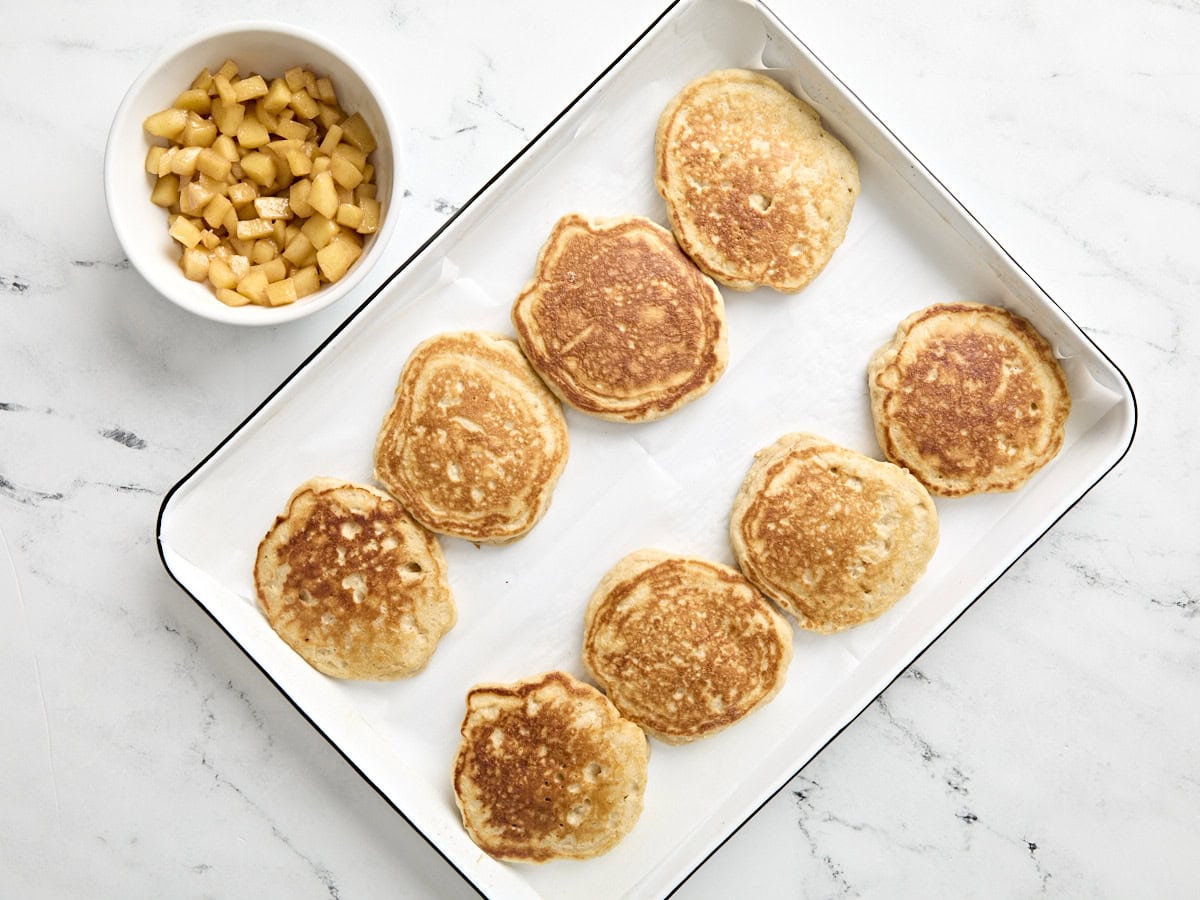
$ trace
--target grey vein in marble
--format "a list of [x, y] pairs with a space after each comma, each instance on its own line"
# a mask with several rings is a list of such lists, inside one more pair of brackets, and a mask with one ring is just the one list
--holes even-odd
[[120, 444], [131, 449], [139, 450], [144, 449], [148, 446], [145, 440], [139, 437], [134, 433], [118, 427], [113, 427], [100, 432], [101, 436]]

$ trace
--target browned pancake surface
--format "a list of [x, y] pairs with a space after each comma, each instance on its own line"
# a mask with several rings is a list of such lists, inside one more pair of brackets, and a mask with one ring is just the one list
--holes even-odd
[[920, 578], [938, 543], [937, 513], [929, 494], [916, 479], [894, 464], [877, 461], [809, 434], [789, 434], [758, 453], [737, 496], [731, 517], [730, 536], [738, 563], [746, 577], [809, 629], [828, 634], [873, 620], [894, 605]]
[[645, 735], [637, 726], [621, 718], [613, 705], [597, 690], [559, 671], [515, 683], [478, 685], [469, 692], [460, 748], [453, 769], [454, 792], [468, 833], [481, 848], [497, 859], [538, 863], [557, 858], [589, 858], [609, 850], [634, 826], [641, 812], [649, 750]]
[[414, 521], [394, 500], [371, 488], [330, 479], [314, 479], [298, 489], [259, 547], [254, 572], [258, 600], [273, 629], [314, 668], [333, 677], [360, 679], [390, 679], [413, 674], [425, 665], [440, 639], [455, 623], [455, 610], [446, 576], [445, 563], [435, 537]]
[[892, 341], [877, 351], [867, 370], [877, 436], [886, 457], [908, 469], [935, 494], [954, 497], [978, 492], [1016, 490], [1060, 451], [1070, 400], [1066, 379], [1048, 343], [1026, 320], [1002, 308], [972, 303], [934, 304], [904, 319]]
[[857, 165], [848, 150], [823, 128], [815, 110], [765, 75], [743, 70], [718, 70], [689, 83], [662, 111], [656, 135], [656, 187], [666, 201], [672, 228], [681, 246], [709, 276], [739, 291], [766, 285], [785, 292], [799, 291], [820, 272], [843, 241], [860, 187]]
[[535, 275], [514, 303], [512, 317], [522, 348], [535, 369], [564, 401], [583, 412], [616, 420], [643, 421], [662, 417], [707, 391], [726, 368], [727, 348], [723, 300], [718, 288], [683, 254], [669, 232], [646, 218], [590, 219], [572, 213], [559, 220], [539, 255]]
[[716, 563], [644, 549], [623, 558], [601, 581], [586, 610], [583, 656], [589, 671], [623, 715], [667, 742], [680, 743], [708, 736], [733, 724], [774, 697], [783, 684], [792, 654], [792, 630], [786, 621], [739, 571]]
[[432, 530], [476, 541], [504, 543], [526, 534], [544, 513], [568, 455], [568, 435], [560, 404], [529, 366], [515, 341], [483, 332], [455, 332], [432, 337], [415, 348], [401, 374], [393, 405], [386, 417], [375, 448], [375, 477], [421, 522]]

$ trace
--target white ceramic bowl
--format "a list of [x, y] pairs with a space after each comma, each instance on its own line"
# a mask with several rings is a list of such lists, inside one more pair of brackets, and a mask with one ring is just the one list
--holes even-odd
[[[278, 23], [249, 22], [232, 24], [208, 31], [163, 51], [134, 82], [118, 109], [108, 139], [105, 161], [105, 197], [116, 234], [132, 264], [161, 295], [190, 311], [210, 319], [244, 325], [271, 325], [303, 317], [326, 307], [349, 292], [377, 262], [395, 226], [400, 177], [396, 127], [380, 90], [349, 55], [319, 36], [294, 26]], [[169, 237], [166, 212], [149, 201], [154, 178], [145, 171], [145, 156], [153, 139], [141, 128], [145, 117], [169, 106], [205, 66], [214, 71], [228, 58], [234, 59], [242, 73], [255, 71], [270, 79], [299, 64], [332, 79], [341, 106], [349, 113], [360, 112], [374, 133], [378, 145], [372, 156], [383, 214], [378, 232], [365, 238], [362, 255], [341, 279], [292, 304], [274, 308], [251, 305], [231, 308], [217, 299], [210, 285], [187, 280], [179, 267], [180, 245]]]

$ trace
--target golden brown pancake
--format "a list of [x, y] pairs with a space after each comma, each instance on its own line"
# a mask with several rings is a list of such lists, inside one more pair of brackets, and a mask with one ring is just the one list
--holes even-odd
[[911, 589], [924, 571], [938, 544], [937, 511], [926, 489], [903, 468], [864, 456], [812, 434], [787, 434], [757, 454], [736, 499], [731, 516], [731, 540], [738, 563], [746, 577], [796, 618], [801, 627], [830, 634], [880, 617]]
[[258, 602], [275, 632], [316, 670], [336, 678], [389, 680], [413, 674], [425, 666], [443, 635], [455, 625], [456, 615], [446, 573], [446, 565], [436, 538], [412, 519], [392, 498], [373, 488], [326, 477], [307, 481], [295, 491], [258, 548], [254, 574]]
[[586, 610], [583, 658], [588, 671], [624, 716], [665, 742], [677, 744], [705, 737], [728, 727], [773, 698], [783, 686], [792, 656], [792, 627], [738, 570], [701, 559], [671, 555], [657, 550], [639, 550], [623, 558], [600, 582]]
[[671, 225], [679, 244], [705, 273], [737, 291], [766, 285], [783, 292], [798, 292], [820, 273], [843, 240], [860, 186], [857, 164], [847, 148], [822, 128], [818, 113], [766, 75], [744, 70], [717, 70], [690, 83], [667, 105], [659, 120], [656, 136], [656, 187], [666, 202]]
[[478, 542], [505, 543], [525, 535], [545, 513], [569, 452], [567, 428], [559, 402], [530, 367], [514, 340], [482, 332], [454, 332], [435, 336], [418, 345], [406, 363], [375, 447], [375, 476], [419, 522], [434, 531]]
[[512, 318], [521, 346], [533, 367], [562, 400], [582, 412], [617, 421], [646, 421], [663, 417], [706, 392], [724, 372], [728, 359], [724, 303], [719, 290], [680, 250], [670, 232], [650, 220], [635, 216], [611, 219], [590, 219], [571, 213], [558, 221], [539, 255], [535, 274], [513, 305]]
[[868, 382], [877, 438], [886, 458], [907, 468], [935, 495], [960, 496], [979, 492], [1016, 490], [1060, 451], [1071, 402], [1064, 373], [1047, 341], [1024, 319], [1000, 307], [965, 302], [933, 305], [910, 315], [900, 325], [893, 339], [875, 353], [868, 366]]
[[467, 694], [467, 712], [461, 728], [463, 737], [453, 768], [453, 788], [466, 830], [474, 842], [494, 858], [538, 864], [556, 858], [588, 859], [612, 849], [633, 827], [641, 814], [649, 752], [646, 736], [635, 724], [621, 718], [617, 710], [600, 692], [562, 672], [555, 671], [510, 685], [479, 684]]

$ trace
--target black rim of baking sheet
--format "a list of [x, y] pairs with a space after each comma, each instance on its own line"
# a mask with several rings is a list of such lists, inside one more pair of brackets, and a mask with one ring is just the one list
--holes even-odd
[[[673, 0], [644, 30], [550, 121], [369, 294], [285, 379], [270, 392], [238, 425], [167, 491], [159, 508], [156, 524], [156, 542], [159, 558], [171, 579], [192, 599], [308, 723], [379, 796], [481, 897], [487, 894], [403, 811], [309, 715], [302, 705], [286, 691], [195, 594], [190, 591], [173, 572], [164, 554], [162, 539], [163, 520], [172, 497], [252, 420], [403, 272], [528, 153], [664, 20], [678, 6], [692, 0]], [[1030, 541], [959, 613], [904, 664], [894, 677], [777, 786], [752, 811], [682, 877], [666, 896], [672, 896], [720, 849], [812, 761], [847, 729], [998, 581], [1069, 512], [1126, 457], [1136, 434], [1138, 417], [1137, 400], [1128, 377], [953, 194], [872, 111], [763, 0], [753, 0], [765, 13], [816, 61], [826, 75], [857, 101], [878, 128], [886, 132], [920, 169], [1023, 275], [1053, 304], [1123, 380], [1132, 404], [1132, 422], [1127, 443], [1115, 460], [1041, 532]]]

